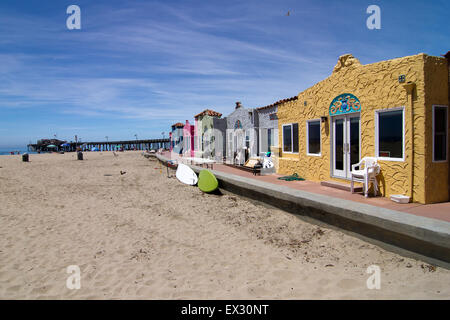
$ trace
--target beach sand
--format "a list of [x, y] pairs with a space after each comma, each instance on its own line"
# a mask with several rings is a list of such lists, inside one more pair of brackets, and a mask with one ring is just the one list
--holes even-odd
[[[20, 156], [0, 156], [0, 299], [398, 299], [450, 299], [450, 271], [396, 254], [335, 229], [308, 223], [294, 215], [245, 200], [236, 195], [207, 195], [197, 188], [180, 184], [176, 178], [167, 178], [165, 168], [161, 170], [158, 162], [145, 159], [137, 152], [103, 153], [84, 153], [84, 161], [77, 161], [75, 153], [30, 155], [30, 163], [23, 163]], [[370, 264], [381, 267], [381, 289], [369, 290], [365, 284], [369, 276], [365, 271]], [[81, 289], [70, 290], [66, 286], [68, 265], [79, 265], [81, 272]]]

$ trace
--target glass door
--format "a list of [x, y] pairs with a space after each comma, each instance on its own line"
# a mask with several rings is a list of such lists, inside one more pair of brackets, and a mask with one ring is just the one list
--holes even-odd
[[351, 166], [359, 162], [360, 160], [360, 119], [359, 115], [355, 116], [350, 115], [348, 118], [348, 142], [349, 146], [348, 155], [348, 159], [347, 178], [350, 179], [351, 177]]
[[360, 158], [360, 119], [359, 114], [355, 115], [349, 115], [334, 117], [332, 122], [333, 128], [333, 156], [332, 160], [333, 176], [340, 177], [346, 179], [350, 179], [351, 165], [359, 162]]
[[345, 166], [344, 162], [345, 158], [345, 117], [333, 118], [333, 175], [339, 177], [346, 177]]

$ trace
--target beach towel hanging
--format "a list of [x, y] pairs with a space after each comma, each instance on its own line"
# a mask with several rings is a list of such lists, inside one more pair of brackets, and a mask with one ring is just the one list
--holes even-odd
[[277, 178], [280, 180], [289, 181], [302, 181], [306, 180], [304, 179], [300, 177], [299, 177], [297, 173], [292, 174], [294, 175], [281, 177]]

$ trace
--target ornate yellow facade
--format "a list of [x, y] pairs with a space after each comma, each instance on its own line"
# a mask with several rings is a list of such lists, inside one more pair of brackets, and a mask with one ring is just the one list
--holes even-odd
[[[277, 170], [281, 174], [291, 174], [295, 172], [307, 180], [318, 181], [334, 180], [343, 182], [347, 179], [336, 178], [333, 172], [333, 124], [333, 118], [329, 113], [330, 105], [334, 98], [342, 94], [351, 94], [358, 98], [361, 106], [360, 116], [360, 157], [376, 157], [376, 115], [380, 110], [396, 108], [402, 108], [404, 121], [403, 136], [403, 160], [378, 160], [382, 171], [378, 176], [381, 195], [387, 197], [394, 194], [412, 195], [412, 201], [422, 203], [449, 202], [449, 180], [448, 143], [447, 147], [447, 161], [433, 163], [433, 117], [432, 110], [434, 105], [448, 106], [448, 67], [446, 59], [421, 54], [365, 65], [361, 65], [359, 61], [351, 55], [341, 56], [331, 76], [299, 94], [297, 100], [282, 104], [278, 107], [279, 129], [279, 145], [283, 146], [283, 124], [298, 123], [299, 153], [284, 153], [282, 147]], [[319, 156], [307, 155], [307, 120], [321, 119], [320, 128], [321, 151]], [[404, 74], [404, 82], [398, 79]], [[449, 131], [447, 118], [447, 142]]]

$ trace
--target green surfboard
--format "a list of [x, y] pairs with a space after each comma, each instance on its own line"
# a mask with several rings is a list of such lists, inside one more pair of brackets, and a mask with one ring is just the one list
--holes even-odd
[[208, 193], [215, 191], [218, 187], [218, 181], [214, 175], [208, 170], [201, 170], [199, 174], [198, 182], [198, 186], [201, 191]]

